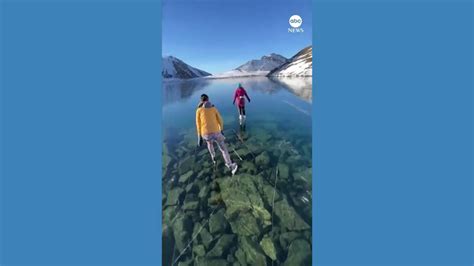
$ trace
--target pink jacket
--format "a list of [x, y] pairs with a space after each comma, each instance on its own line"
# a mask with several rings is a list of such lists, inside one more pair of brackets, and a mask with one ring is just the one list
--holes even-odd
[[243, 87], [240, 87], [236, 89], [234, 96], [233, 104], [235, 104], [236, 100], [237, 100], [238, 107], [244, 107], [245, 105], [245, 96], [250, 103], [250, 99], [245, 90]]

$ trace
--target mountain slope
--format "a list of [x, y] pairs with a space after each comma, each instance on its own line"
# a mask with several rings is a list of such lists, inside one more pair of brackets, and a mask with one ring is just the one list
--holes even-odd
[[210, 78], [242, 77], [249, 76], [264, 76], [268, 74], [271, 70], [276, 68], [280, 66], [288, 61], [288, 59], [278, 54], [272, 53], [272, 54], [264, 56], [258, 59], [251, 60], [240, 66], [235, 69], [222, 73], [214, 75]]
[[305, 48], [300, 51], [285, 63], [277, 68], [273, 69], [267, 76], [285, 76], [289, 77], [294, 76], [312, 76], [312, 46], [310, 46]]
[[288, 59], [280, 55], [273, 53], [272, 54], [265, 56], [261, 57], [261, 59], [258, 59], [249, 61], [242, 65], [236, 68], [235, 70], [238, 70], [246, 72], [261, 71], [270, 71], [277, 67], [278, 67], [287, 62]]
[[202, 70], [193, 67], [185, 63], [181, 60], [172, 56], [162, 57], [162, 77], [166, 79], [170, 78], [185, 79], [195, 78], [199, 77], [210, 76], [211, 74]]

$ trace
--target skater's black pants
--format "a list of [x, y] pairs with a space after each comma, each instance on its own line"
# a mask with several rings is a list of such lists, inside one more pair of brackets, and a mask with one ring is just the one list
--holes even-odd
[[238, 109], [239, 107], [239, 114], [242, 115], [246, 115], [245, 112], [245, 106], [240, 107], [239, 105]]

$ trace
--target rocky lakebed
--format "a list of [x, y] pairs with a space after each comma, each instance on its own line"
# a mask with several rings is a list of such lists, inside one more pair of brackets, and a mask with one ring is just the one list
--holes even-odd
[[243, 131], [238, 128], [224, 131], [227, 146], [232, 159], [240, 166], [234, 177], [225, 166], [219, 150], [215, 144], [217, 165], [213, 164], [205, 145], [196, 148], [196, 135], [194, 130], [167, 130], [163, 147], [163, 178], [162, 183], [163, 231], [163, 265], [293, 265], [312, 265], [312, 192], [311, 137], [291, 128], [277, 128], [278, 124], [267, 122]]

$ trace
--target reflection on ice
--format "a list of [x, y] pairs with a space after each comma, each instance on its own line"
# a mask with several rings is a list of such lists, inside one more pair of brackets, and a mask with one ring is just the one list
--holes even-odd
[[312, 102], [312, 81], [311, 77], [297, 77], [293, 78], [283, 77], [273, 77], [269, 78], [263, 76], [259, 77], [234, 78], [220, 79], [213, 79], [199, 78], [188, 80], [167, 80], [163, 82], [163, 97], [165, 105], [174, 102], [190, 98], [196, 91], [204, 90], [211, 85], [216, 85], [222, 87], [227, 87], [231, 90], [235, 89], [236, 85], [240, 82], [243, 87], [252, 91], [256, 91], [267, 94], [275, 94], [282, 90], [287, 90], [305, 101]]
[[272, 77], [271, 80], [283, 86], [291, 92], [301, 98], [310, 102], [312, 101], [312, 78], [310, 77], [297, 77], [293, 78], [285, 77]]
[[209, 85], [209, 81], [207, 79], [197, 78], [198, 79], [182, 80], [167, 80], [163, 82], [163, 104], [166, 105], [166, 104], [186, 99], [193, 95], [196, 91], [201, 90]]

